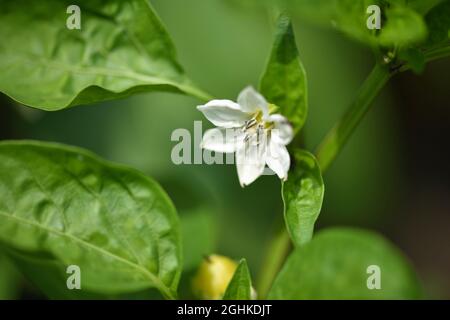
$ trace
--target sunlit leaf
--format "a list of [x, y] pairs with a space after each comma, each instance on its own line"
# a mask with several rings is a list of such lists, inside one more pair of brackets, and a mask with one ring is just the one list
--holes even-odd
[[23, 104], [46, 110], [58, 110], [69, 106], [93, 103], [105, 100], [121, 98], [135, 93], [156, 90], [182, 92], [207, 99], [203, 93], [195, 87], [185, 75], [176, 58], [175, 49], [167, 32], [147, 0], [120, 1], [83, 0], [75, 2], [81, 9], [81, 29], [68, 29], [66, 23], [70, 15], [65, 11], [74, 1], [62, 0], [30, 1], [20, 0], [14, 1], [0, 0], [0, 91]]
[[117, 294], [156, 288], [167, 298], [175, 297], [181, 269], [181, 254], [180, 235], [177, 214], [169, 198], [156, 182], [134, 170], [106, 162], [85, 150], [56, 144], [23, 141], [0, 142], [0, 241], [3, 246], [19, 252], [22, 257], [51, 265], [55, 273], [54, 279], [67, 279], [66, 269], [70, 265], [80, 266], [82, 288], [93, 293]]

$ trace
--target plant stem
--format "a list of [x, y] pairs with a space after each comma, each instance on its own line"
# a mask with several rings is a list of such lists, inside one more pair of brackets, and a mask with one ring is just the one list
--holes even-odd
[[[319, 146], [316, 153], [322, 172], [325, 172], [341, 150], [355, 129], [369, 109], [372, 102], [387, 82], [391, 76], [388, 66], [377, 64], [362, 85], [359, 90], [355, 99], [345, 114], [330, 131]], [[260, 297], [265, 298], [269, 290], [289, 251], [291, 243], [285, 227], [282, 232], [276, 235], [269, 246], [263, 264], [257, 289]]]
[[200, 100], [201, 101], [206, 102], [214, 99], [214, 97], [210, 94], [196, 87], [190, 86], [180, 86], [181, 89], [186, 93]]
[[432, 61], [450, 56], [450, 44], [445, 45], [447, 46], [442, 46], [432, 49], [431, 49], [426, 52], [425, 53], [425, 58], [427, 62], [431, 62]]
[[262, 298], [265, 298], [269, 290], [276, 275], [280, 269], [289, 251], [290, 247], [290, 239], [285, 227], [284, 226], [274, 237], [271, 241], [267, 250], [267, 254], [266, 254], [262, 263], [262, 270], [260, 270], [259, 277], [257, 284], [258, 296]]
[[377, 64], [362, 85], [359, 90], [355, 99], [347, 111], [326, 136], [316, 151], [316, 156], [320, 165], [322, 172], [325, 172], [341, 150], [359, 123], [370, 108], [372, 102], [387, 82], [391, 75], [388, 66]]

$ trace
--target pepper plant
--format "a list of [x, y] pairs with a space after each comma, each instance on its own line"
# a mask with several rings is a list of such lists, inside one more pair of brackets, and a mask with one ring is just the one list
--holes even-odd
[[[177, 59], [174, 45], [163, 24], [147, 0], [77, 0], [82, 12], [82, 29], [74, 31], [66, 28], [66, 9], [73, 2], [64, 0], [2, 1], [0, 5], [0, 35], [3, 40], [0, 45], [0, 91], [20, 104], [47, 111], [53, 111], [125, 97], [143, 92], [164, 91], [192, 96], [198, 100], [199, 109], [217, 128], [205, 133], [201, 147], [215, 151], [236, 153], [238, 180], [243, 187], [252, 183], [268, 167], [276, 173], [271, 179], [280, 179], [284, 211], [285, 229], [273, 237], [260, 270], [249, 270], [244, 256], [238, 265], [228, 258], [215, 255], [206, 258], [193, 281], [193, 289], [199, 298], [250, 299], [390, 298], [401, 299], [421, 297], [420, 285], [410, 264], [392, 244], [376, 233], [352, 228], [329, 228], [314, 234], [314, 225], [319, 216], [325, 191], [323, 175], [338, 155], [385, 85], [398, 73], [412, 71], [419, 74], [429, 62], [449, 56], [450, 1], [433, 0], [306, 0], [265, 2], [277, 15], [273, 45], [259, 84], [246, 88], [235, 102], [211, 95], [200, 88], [187, 76]], [[177, 299], [184, 261], [189, 260], [189, 252], [182, 256], [183, 247], [179, 217], [170, 197], [155, 180], [131, 168], [106, 161], [87, 150], [55, 143], [35, 141], [1, 141], [0, 149], [0, 247], [28, 279], [50, 298], [129, 298], [136, 297]], [[335, 28], [344, 34], [370, 47], [374, 54], [374, 67], [355, 95], [344, 116], [333, 126], [316, 150], [305, 150], [302, 143], [302, 129], [308, 115], [308, 89], [306, 72], [301, 60], [290, 16]], [[268, 133], [270, 140], [260, 143], [264, 148], [251, 154], [256, 162], [249, 166], [238, 161], [249, 140], [258, 139], [261, 132]], [[381, 30], [369, 30], [366, 25], [366, 7], [378, 4], [382, 13]], [[81, 290], [68, 290], [66, 284], [68, 265], [77, 265], [81, 271]], [[241, 134], [233, 144], [219, 143], [211, 138], [213, 133], [228, 128], [238, 129]], [[375, 264], [382, 272], [382, 290], [368, 290], [367, 268]], [[257, 282], [252, 277], [258, 271]]]

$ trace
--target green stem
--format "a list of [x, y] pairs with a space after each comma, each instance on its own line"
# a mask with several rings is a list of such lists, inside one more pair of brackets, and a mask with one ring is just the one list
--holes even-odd
[[[377, 64], [367, 78], [360, 88], [355, 99], [345, 114], [330, 131], [320, 145], [316, 153], [323, 174], [324, 173], [343, 147], [355, 129], [369, 109], [372, 102], [387, 82], [391, 75], [388, 66]], [[291, 242], [285, 227], [282, 232], [274, 237], [267, 251], [263, 264], [257, 289], [260, 297], [265, 298], [269, 290], [289, 251]]]
[[286, 257], [289, 252], [290, 246], [290, 239], [285, 227], [283, 227], [275, 236], [271, 241], [267, 249], [267, 253], [262, 263], [262, 270], [260, 270], [259, 277], [257, 284], [258, 296], [262, 298], [265, 298], [269, 290], [276, 275], [280, 269]]
[[384, 65], [377, 64], [374, 68], [360, 88], [357, 94], [356, 98], [350, 106], [348, 110], [326, 136], [316, 151], [316, 156], [320, 165], [322, 172], [325, 172], [341, 150], [359, 123], [370, 108], [372, 102], [390, 78], [391, 74], [388, 67]]
[[214, 97], [208, 93], [196, 87], [190, 86], [180, 86], [180, 89], [184, 91], [186, 93], [202, 101], [206, 102], [214, 99]]
[[432, 61], [450, 56], [450, 44], [446, 44], [448, 45], [432, 49], [426, 52], [425, 53], [425, 58], [427, 62], [431, 62]]
[[[323, 173], [327, 170], [347, 142], [349, 138], [370, 108], [373, 101], [394, 73], [390, 72], [389, 65], [376, 64], [372, 71], [362, 85], [359, 90], [355, 99], [345, 114], [335, 125], [329, 132], [316, 150], [316, 155]], [[263, 262], [258, 288], [260, 297], [265, 298], [269, 290], [289, 251], [291, 243], [285, 227], [282, 232], [274, 237], [267, 251], [266, 256]], [[440, 47], [431, 49], [424, 53], [427, 62], [450, 56], [450, 45]], [[404, 71], [409, 70], [409, 66], [406, 65], [396, 71]]]

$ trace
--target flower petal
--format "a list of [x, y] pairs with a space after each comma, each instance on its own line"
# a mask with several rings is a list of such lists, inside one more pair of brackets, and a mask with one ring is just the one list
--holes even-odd
[[271, 139], [266, 156], [266, 162], [269, 168], [273, 170], [277, 174], [280, 179], [285, 180], [287, 179], [289, 169], [290, 165], [290, 157], [285, 145], [278, 143]]
[[207, 119], [215, 125], [219, 127], [228, 128], [235, 128], [240, 127], [244, 125], [245, 121], [250, 119], [251, 115], [243, 111], [240, 106], [236, 103], [232, 101], [228, 100], [212, 100], [206, 104], [198, 106], [197, 109], [203, 113]]
[[236, 151], [237, 147], [237, 143], [238, 139], [242, 140], [243, 138], [242, 136], [243, 134], [241, 130], [237, 129], [214, 128], [206, 131], [204, 134], [201, 144], [201, 148], [207, 149], [212, 151], [224, 153], [231, 153]]
[[241, 186], [243, 187], [250, 184], [254, 181], [263, 173], [265, 166], [265, 156], [267, 143], [263, 142], [258, 144], [257, 135], [253, 135], [252, 137], [245, 142], [240, 144], [237, 149], [236, 154], [236, 162], [238, 175]]
[[264, 97], [251, 86], [248, 86], [240, 92], [237, 101], [241, 107], [244, 112], [254, 113], [260, 110], [263, 112], [263, 116], [267, 116], [269, 114], [268, 109], [268, 104]]
[[274, 127], [271, 131], [272, 136], [271, 140], [273, 140], [277, 143], [285, 145], [289, 144], [293, 140], [294, 132], [292, 127], [288, 120], [283, 116], [279, 114], [274, 114], [267, 117], [267, 121], [273, 123]]

